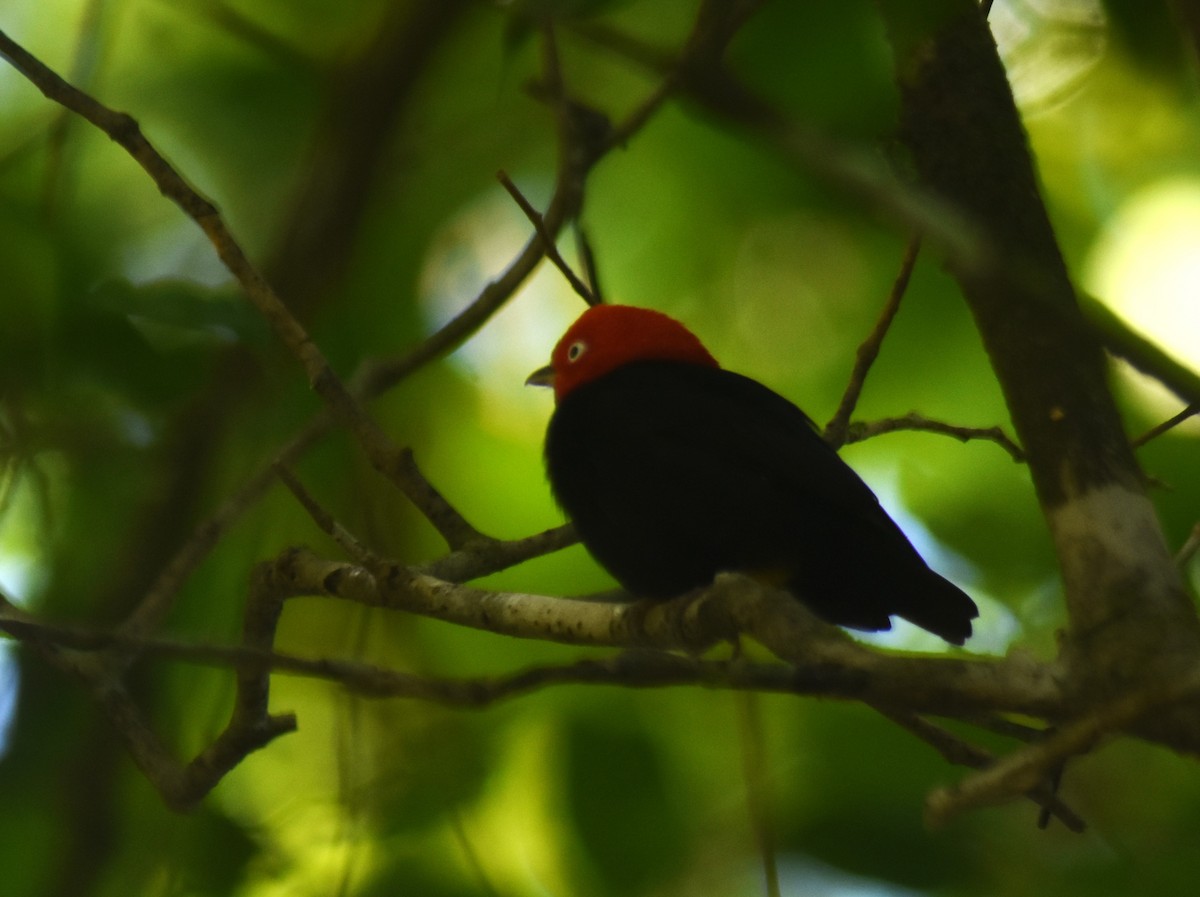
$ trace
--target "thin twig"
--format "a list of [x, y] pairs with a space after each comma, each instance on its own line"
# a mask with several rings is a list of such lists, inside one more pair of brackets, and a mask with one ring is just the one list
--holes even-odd
[[352, 558], [358, 563], [370, 566], [377, 564], [377, 558], [359, 542], [357, 538], [342, 526], [330, 512], [321, 505], [286, 465], [276, 463], [273, 467], [277, 475], [305, 510], [316, 525], [332, 539]]
[[1188, 536], [1175, 557], [1176, 565], [1182, 568], [1200, 551], [1200, 523], [1196, 523], [1193, 527]]
[[497, 171], [497, 178], [532, 224], [542, 241], [542, 248], [545, 255], [560, 271], [577, 294], [589, 305], [595, 305], [598, 301], [586, 283], [578, 277], [557, 249], [554, 236], [549, 233], [542, 215], [536, 210], [511, 179], [505, 171]]
[[889, 294], [888, 299], [872, 331], [857, 350], [855, 364], [840, 403], [834, 415], [826, 425], [823, 434], [826, 441], [836, 449], [842, 447], [847, 440], [847, 430], [870, 369], [877, 358], [884, 339], [899, 309], [900, 303], [907, 288], [920, 250], [920, 237], [916, 234], [908, 241], [900, 267]]
[[595, 300], [595, 304], [602, 304], [604, 300], [604, 293], [600, 283], [594, 252], [586, 232], [580, 223], [576, 222], [574, 229], [576, 252], [584, 273], [584, 278]]
[[414, 567], [413, 571], [451, 582], [461, 583], [507, 569], [525, 561], [561, 550], [580, 541], [572, 523], [569, 523], [522, 538], [513, 540], [493, 540], [450, 553], [430, 563]]
[[1131, 441], [1131, 445], [1136, 448], [1142, 446], [1172, 429], [1188, 419], [1200, 413], [1200, 402], [1196, 402], [1189, 405], [1167, 420], [1153, 427], [1138, 437]]
[[902, 417], [888, 418], [870, 422], [854, 422], [847, 427], [846, 444], [860, 442], [878, 435], [905, 430], [931, 432], [950, 436], [964, 443], [973, 440], [983, 440], [993, 442], [1005, 450], [1016, 463], [1023, 463], [1026, 457], [1022, 448], [999, 427], [979, 428], [958, 426], [930, 419], [914, 412]]
[[323, 410], [279, 451], [274, 462], [263, 465], [211, 514], [197, 525], [188, 539], [175, 553], [160, 572], [149, 589], [122, 625], [128, 635], [145, 635], [159, 628], [169, 613], [179, 592], [187, 580], [241, 516], [259, 500], [277, 480], [274, 464], [291, 465], [336, 424], [327, 409]]
[[1096, 710], [1061, 726], [1043, 740], [1031, 744], [1008, 755], [976, 774], [953, 786], [932, 791], [927, 800], [927, 817], [935, 826], [966, 810], [1001, 803], [1046, 783], [1057, 769], [1070, 757], [1087, 752], [1105, 735], [1123, 729], [1156, 707], [1176, 701], [1195, 689], [1197, 683], [1185, 677], [1173, 687], [1164, 687], [1160, 684], [1115, 698]]
[[1109, 307], [1093, 296], [1082, 294], [1078, 296], [1080, 309], [1108, 352], [1130, 364], [1136, 370], [1159, 381], [1189, 406], [1200, 403], [1200, 375], [1173, 357], [1156, 344], [1135, 330]]
[[[874, 707], [878, 712], [911, 734], [933, 747], [947, 762], [976, 769], [987, 769], [996, 762], [995, 756], [990, 752], [955, 735], [946, 729], [915, 714], [897, 712], [881, 707]], [[1025, 796], [1042, 808], [1040, 812], [1059, 819], [1071, 831], [1081, 834], [1086, 828], [1086, 824], [1056, 793], [1049, 783], [1041, 782], [1025, 791]]]
[[1003, 716], [991, 714], [965, 716], [962, 720], [975, 727], [1019, 741], [1026, 743], [1044, 739], [1048, 733], [1046, 728], [1018, 722]]

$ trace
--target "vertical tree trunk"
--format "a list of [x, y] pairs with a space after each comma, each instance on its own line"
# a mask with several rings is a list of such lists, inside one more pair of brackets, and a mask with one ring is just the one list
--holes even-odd
[[900, 137], [923, 184], [967, 214], [985, 237], [983, 262], [950, 264], [972, 311], [1028, 459], [1032, 478], [1054, 542], [1062, 572], [1070, 624], [1067, 655], [1082, 688], [1097, 697], [1149, 671], [1151, 659], [1170, 663], [1194, 656], [1200, 640], [1195, 613], [1171, 558], [1109, 389], [1104, 353], [1083, 319], [1041, 197], [1027, 141], [994, 42], [975, 0], [879, 0], [894, 50], [896, 77], [901, 96]]

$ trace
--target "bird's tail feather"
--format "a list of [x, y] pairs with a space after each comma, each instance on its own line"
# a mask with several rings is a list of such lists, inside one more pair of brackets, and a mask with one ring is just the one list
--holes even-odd
[[978, 616], [978, 610], [973, 600], [958, 587], [930, 569], [929, 576], [912, 583], [910, 595], [894, 613], [956, 645], [962, 645], [972, 633], [972, 620]]

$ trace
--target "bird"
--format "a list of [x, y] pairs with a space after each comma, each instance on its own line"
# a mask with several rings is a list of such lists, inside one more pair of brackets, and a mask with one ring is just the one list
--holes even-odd
[[930, 568], [864, 481], [822, 437], [812, 420], [797, 405], [755, 380], [724, 368], [685, 325], [656, 310], [626, 305], [592, 305], [566, 331], [552, 351], [551, 363], [529, 375], [526, 384], [553, 387], [555, 406], [546, 430], [544, 459], [551, 492], [591, 555], [623, 588], [641, 599], [665, 600], [708, 586], [721, 571], [741, 573], [788, 591], [824, 621], [867, 632], [891, 629], [893, 615], [903, 618], [955, 645], [964, 644], [979, 610], [968, 594]]

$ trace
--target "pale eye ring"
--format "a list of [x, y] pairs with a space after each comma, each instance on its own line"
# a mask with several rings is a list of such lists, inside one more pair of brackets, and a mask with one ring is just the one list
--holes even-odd
[[587, 345], [585, 341], [575, 341], [569, 345], [566, 355], [568, 362], [576, 362], [586, 351]]

